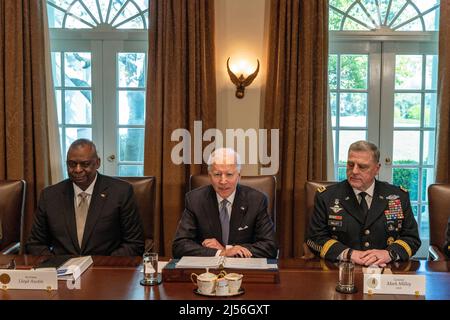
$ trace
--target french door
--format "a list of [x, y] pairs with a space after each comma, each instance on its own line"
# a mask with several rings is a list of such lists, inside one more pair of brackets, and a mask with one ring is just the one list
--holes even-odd
[[143, 175], [144, 134], [145, 116], [145, 98], [147, 46], [146, 41], [116, 40], [52, 40], [53, 74], [58, 111], [58, 119], [60, 131], [63, 160], [70, 144], [78, 138], [89, 138], [95, 142], [102, 161], [100, 171], [110, 175], [135, 176]]
[[420, 236], [423, 242], [423, 249], [428, 245], [429, 233], [427, 187], [434, 182], [436, 121], [437, 46], [433, 43], [365, 41], [351, 42], [340, 41], [330, 45], [329, 68], [330, 104], [332, 120], [335, 169], [335, 177], [339, 180], [345, 179], [345, 166], [349, 144], [357, 140], [366, 139], [378, 144], [381, 154], [379, 179], [405, 187], [409, 192], [414, 213], [419, 225]]

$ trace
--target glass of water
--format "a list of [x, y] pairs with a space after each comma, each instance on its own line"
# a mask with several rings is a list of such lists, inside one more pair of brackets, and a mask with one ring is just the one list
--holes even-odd
[[339, 263], [339, 278], [338, 283], [336, 289], [338, 292], [345, 293], [352, 293], [356, 292], [355, 284], [354, 279], [354, 271], [355, 267], [353, 263], [349, 261], [344, 261]]
[[143, 255], [143, 272], [144, 276], [140, 283], [143, 285], [156, 285], [160, 283], [161, 279], [158, 274], [158, 255], [157, 253], [149, 252], [145, 252]]

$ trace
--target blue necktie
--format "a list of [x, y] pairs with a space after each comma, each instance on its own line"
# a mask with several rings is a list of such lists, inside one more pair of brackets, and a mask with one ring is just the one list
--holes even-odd
[[220, 219], [222, 231], [222, 241], [224, 246], [228, 245], [229, 231], [229, 217], [227, 209], [227, 206], [228, 200], [225, 199], [221, 201], [220, 212]]

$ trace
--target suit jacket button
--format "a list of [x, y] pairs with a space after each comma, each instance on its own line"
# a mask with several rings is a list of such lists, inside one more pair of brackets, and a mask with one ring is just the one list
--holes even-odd
[[369, 242], [365, 242], [364, 245], [366, 248], [370, 246], [370, 243]]
[[369, 235], [370, 234], [370, 230], [367, 229], [364, 231], [365, 235]]

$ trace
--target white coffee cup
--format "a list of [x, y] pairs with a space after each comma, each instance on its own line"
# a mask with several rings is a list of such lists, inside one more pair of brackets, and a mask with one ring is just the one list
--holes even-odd
[[238, 293], [241, 286], [243, 276], [242, 274], [234, 273], [227, 273], [224, 278], [227, 280], [228, 284], [229, 292], [230, 294], [234, 294]]
[[[203, 294], [213, 294], [215, 290], [216, 282], [218, 278], [218, 276], [212, 273], [208, 272], [207, 272], [199, 275], [198, 275], [194, 273], [191, 274], [191, 281], [198, 286], [198, 291]], [[193, 280], [195, 276], [196, 280]]]
[[216, 287], [215, 294], [218, 296], [224, 296], [229, 295], [229, 287], [228, 282], [227, 280], [223, 278], [220, 278], [216, 280]]

